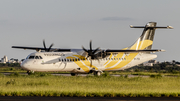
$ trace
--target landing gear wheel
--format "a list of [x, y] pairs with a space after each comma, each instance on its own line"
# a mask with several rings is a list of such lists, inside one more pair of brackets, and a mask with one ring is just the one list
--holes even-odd
[[71, 73], [71, 76], [77, 76], [79, 74], [73, 73]]
[[101, 74], [101, 72], [99, 70], [97, 73], [97, 76], [100, 76]]
[[33, 73], [35, 72], [33, 71], [27, 71], [28, 75], [32, 74]]
[[96, 76], [100, 76], [101, 74], [101, 72], [99, 71], [94, 71], [94, 75]]
[[27, 71], [27, 73], [30, 73], [30, 71]]

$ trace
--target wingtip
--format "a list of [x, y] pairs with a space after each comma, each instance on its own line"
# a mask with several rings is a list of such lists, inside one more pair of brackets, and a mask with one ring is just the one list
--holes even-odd
[[173, 27], [171, 26], [167, 26], [168, 29], [173, 29]]
[[164, 49], [162, 49], [158, 51], [162, 52], [166, 52], [165, 51]]
[[133, 25], [130, 25], [130, 28], [133, 28]]

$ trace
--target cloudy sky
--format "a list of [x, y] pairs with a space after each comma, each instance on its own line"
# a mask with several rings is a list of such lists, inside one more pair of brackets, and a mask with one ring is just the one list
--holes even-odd
[[170, 25], [174, 27], [174, 29], [160, 29], [156, 30], [156, 33], [153, 46], [153, 49], [163, 49], [167, 51], [158, 53], [157, 61], [168, 61], [175, 60], [180, 61], [180, 37], [180, 11], [179, 0], [0, 0], [0, 46], [1, 48], [0, 57], [7, 55], [9, 60], [11, 58], [16, 58], [21, 59], [26, 57], [26, 56], [35, 51], [28, 50], [12, 49], [11, 46], [28, 46], [43, 47], [42, 39], [46, 39], [46, 44], [48, 47], [51, 43], [55, 43], [54, 48], [81, 48], [82, 45], [87, 48], [89, 47], [89, 41], [92, 40], [93, 42], [93, 48], [100, 47], [104, 49], [121, 49], [132, 45], [141, 34], [143, 29], [133, 29], [128, 26], [131, 25], [144, 25], [151, 21], [157, 22], [157, 26], [165, 26]]

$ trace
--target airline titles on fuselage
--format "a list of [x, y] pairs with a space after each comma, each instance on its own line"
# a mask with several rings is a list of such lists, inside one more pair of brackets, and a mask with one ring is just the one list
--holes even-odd
[[44, 53], [45, 56], [65, 56], [65, 54], [63, 53]]

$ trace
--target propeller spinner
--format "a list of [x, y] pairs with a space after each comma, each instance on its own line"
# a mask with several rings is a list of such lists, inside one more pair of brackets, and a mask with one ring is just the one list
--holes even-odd
[[92, 67], [92, 59], [95, 59], [99, 61], [98, 55], [96, 54], [95, 54], [99, 49], [99, 47], [94, 50], [92, 50], [92, 41], [90, 41], [90, 50], [85, 49], [82, 45], [82, 48], [83, 50], [88, 53], [87, 59], [89, 56], [90, 58], [90, 62], [91, 60], [90, 67]]

